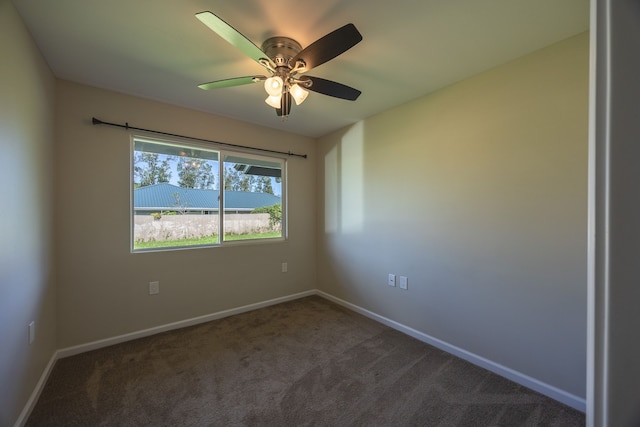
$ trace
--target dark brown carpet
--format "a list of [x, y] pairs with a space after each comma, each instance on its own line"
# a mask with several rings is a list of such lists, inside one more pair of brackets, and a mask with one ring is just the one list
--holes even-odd
[[319, 297], [309, 297], [298, 300], [58, 360], [26, 425], [33, 426], [297, 426], [305, 425], [339, 426], [585, 426], [583, 414], [505, 379]]

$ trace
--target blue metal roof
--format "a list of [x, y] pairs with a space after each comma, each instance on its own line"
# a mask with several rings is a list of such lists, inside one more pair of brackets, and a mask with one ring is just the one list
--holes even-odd
[[[174, 210], [178, 209], [195, 210], [217, 210], [219, 205], [219, 190], [192, 189], [183, 188], [167, 183], [161, 183], [134, 189], [134, 210]], [[270, 206], [281, 203], [281, 198], [272, 194], [264, 193], [233, 191], [225, 191], [225, 210], [252, 210], [259, 207]]]

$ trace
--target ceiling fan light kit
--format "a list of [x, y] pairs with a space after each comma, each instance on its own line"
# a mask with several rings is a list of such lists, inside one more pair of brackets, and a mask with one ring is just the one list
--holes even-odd
[[277, 96], [281, 95], [283, 88], [284, 84], [283, 79], [278, 76], [273, 76], [266, 79], [265, 82], [265, 89], [269, 96]]
[[266, 98], [265, 102], [270, 106], [277, 109], [280, 108], [281, 104], [281, 95], [279, 94], [277, 95], [271, 95]]
[[196, 14], [196, 17], [213, 31], [269, 71], [269, 77], [261, 75], [232, 78], [205, 83], [197, 86], [205, 90], [236, 86], [264, 81], [264, 88], [268, 95], [265, 102], [276, 110], [276, 114], [284, 119], [288, 117], [291, 109], [291, 99], [299, 106], [307, 97], [310, 91], [346, 100], [355, 101], [361, 93], [359, 90], [333, 81], [303, 74], [343, 53], [361, 41], [362, 36], [353, 24], [348, 24], [324, 36], [305, 48], [292, 38], [277, 36], [265, 40], [260, 48], [223, 20], [211, 12], [205, 11]]
[[290, 91], [291, 94], [296, 104], [296, 105], [300, 105], [307, 97], [309, 93], [307, 90], [303, 89], [300, 85], [296, 83], [291, 86]]

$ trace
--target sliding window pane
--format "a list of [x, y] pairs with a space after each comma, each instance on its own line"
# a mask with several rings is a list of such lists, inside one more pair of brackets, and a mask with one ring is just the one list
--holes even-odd
[[224, 241], [277, 238], [282, 238], [284, 226], [283, 216], [284, 160], [236, 154], [224, 156], [224, 194], [224, 212], [223, 219]]
[[162, 143], [153, 140], [135, 139], [133, 157], [133, 250], [146, 250], [219, 244], [219, 152], [186, 146]]

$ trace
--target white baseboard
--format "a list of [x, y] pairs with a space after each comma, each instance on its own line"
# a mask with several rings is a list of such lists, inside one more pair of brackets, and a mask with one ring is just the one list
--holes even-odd
[[311, 290], [256, 303], [193, 318], [179, 321], [147, 329], [87, 343], [58, 350], [59, 358], [66, 357], [124, 342], [153, 335], [171, 330], [178, 329], [203, 323], [250, 311], [317, 294], [315, 290]]
[[113, 337], [88, 343], [56, 350], [49, 361], [29, 399], [14, 426], [20, 427], [25, 424], [38, 399], [55, 363], [58, 359], [132, 340], [172, 330], [199, 324], [309, 296], [318, 295], [324, 298], [431, 345], [461, 358], [556, 400], [583, 412], [586, 412], [586, 400], [509, 368], [496, 363], [392, 320], [319, 290], [311, 290], [290, 295], [197, 317]]
[[26, 422], [36, 404], [56, 361], [59, 357], [56, 350], [51, 357], [28, 400], [13, 427], [22, 427]]
[[317, 294], [316, 290], [311, 290], [248, 305], [232, 309], [222, 311], [151, 328], [75, 346], [60, 349], [55, 351], [40, 378], [36, 386], [14, 426], [15, 427], [21, 427], [25, 424], [35, 405], [57, 360], [66, 357], [75, 355], [104, 347], [172, 330], [207, 322], [258, 309]]
[[507, 367], [470, 352], [397, 322], [324, 292], [317, 289], [316, 294], [340, 305], [408, 335], [419, 340], [463, 359], [551, 398], [582, 412], [586, 412], [586, 400], [582, 398]]

